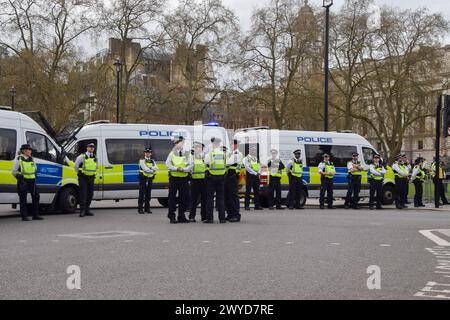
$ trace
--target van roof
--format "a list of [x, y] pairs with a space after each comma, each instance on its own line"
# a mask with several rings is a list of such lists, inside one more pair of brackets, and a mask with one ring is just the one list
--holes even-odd
[[28, 116], [20, 112], [8, 110], [5, 110], [1, 109], [0, 112], [0, 126], [13, 124], [15, 122], [20, 122], [20, 127], [23, 128], [29, 129], [43, 133], [46, 133], [44, 129], [40, 126], [39, 127], [38, 123]]

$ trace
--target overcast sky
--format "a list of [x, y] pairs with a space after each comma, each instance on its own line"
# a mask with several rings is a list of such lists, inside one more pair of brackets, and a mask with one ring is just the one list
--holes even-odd
[[[446, 18], [450, 20], [450, 0], [401, 0], [403, 1], [395, 0], [375, 0], [374, 3], [379, 6], [387, 5], [397, 7], [404, 9], [414, 9], [425, 6], [432, 12], [441, 12]], [[270, 2], [267, 0], [223, 0], [224, 4], [233, 9], [239, 18], [244, 32], [250, 27], [250, 21], [253, 10]], [[338, 10], [346, 0], [334, 0], [334, 4], [331, 10]], [[322, 6], [323, 0], [309, 0], [309, 3], [313, 6], [319, 7]], [[450, 34], [446, 38], [446, 44], [450, 44]], [[177, 0], [170, 0], [176, 4]]]

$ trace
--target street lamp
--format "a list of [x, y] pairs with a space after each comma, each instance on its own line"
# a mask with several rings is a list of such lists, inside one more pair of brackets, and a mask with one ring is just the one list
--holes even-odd
[[119, 59], [116, 59], [115, 63], [113, 65], [115, 66], [116, 70], [116, 122], [119, 123], [119, 119], [120, 115], [119, 111], [120, 109], [120, 76], [122, 64]]
[[333, 4], [333, 0], [323, 0], [323, 6], [326, 10], [326, 14], [325, 37], [325, 52], [324, 59], [325, 57], [324, 68], [325, 75], [324, 94], [324, 131], [328, 131], [328, 93], [329, 87], [328, 89], [329, 83], [329, 22], [330, 8]]
[[14, 86], [12, 86], [9, 91], [11, 96], [11, 108], [14, 112], [15, 106], [15, 100], [16, 90]]

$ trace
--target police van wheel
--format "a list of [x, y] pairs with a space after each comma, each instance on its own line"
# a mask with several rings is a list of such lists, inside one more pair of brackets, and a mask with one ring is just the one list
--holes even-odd
[[62, 190], [59, 196], [58, 202], [58, 206], [60, 210], [64, 213], [74, 213], [76, 209], [78, 203], [76, 191], [72, 188], [67, 188], [63, 190]]
[[390, 205], [394, 202], [395, 198], [395, 190], [393, 186], [391, 185], [385, 185], [383, 188], [383, 204], [386, 205]]
[[304, 207], [306, 202], [307, 198], [306, 194], [304, 190], [302, 190], [300, 194], [300, 206], [303, 207]]
[[158, 198], [158, 200], [159, 204], [163, 206], [164, 207], [168, 207], [168, 198]]

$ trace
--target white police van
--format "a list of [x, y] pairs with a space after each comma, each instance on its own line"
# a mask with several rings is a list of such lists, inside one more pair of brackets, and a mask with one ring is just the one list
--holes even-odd
[[226, 130], [216, 125], [198, 125], [194, 126], [135, 124], [112, 124], [105, 121], [95, 122], [75, 128], [66, 137], [60, 146], [47, 124], [44, 120], [40, 125], [28, 115], [1, 107], [0, 112], [0, 204], [12, 204], [14, 208], [19, 202], [16, 186], [16, 180], [12, 175], [13, 164], [21, 145], [26, 143], [30, 144], [33, 150], [33, 157], [37, 166], [37, 176], [36, 180], [40, 195], [40, 203], [65, 212], [73, 212], [76, 208], [78, 201], [78, 183], [76, 171], [66, 162], [67, 158], [74, 161], [77, 156], [84, 152], [88, 143], [95, 142], [99, 168], [95, 184], [94, 200], [113, 199], [111, 200], [134, 199], [138, 197], [138, 162], [143, 153], [145, 147], [151, 146], [153, 150], [153, 155], [160, 170], [156, 174], [152, 196], [158, 199], [161, 204], [167, 205], [168, 190], [168, 174], [165, 164], [165, 160], [172, 147], [171, 139], [174, 134], [182, 135], [186, 138], [185, 149], [189, 150], [193, 141], [202, 141], [207, 147], [212, 136], [221, 138], [224, 145], [228, 145], [229, 141]]
[[205, 144], [206, 149], [210, 148], [210, 138], [215, 137], [220, 138], [225, 146], [229, 145], [228, 135], [225, 129], [214, 124], [189, 126], [185, 125], [139, 124], [118, 124], [99, 121], [84, 126], [65, 142], [65, 149], [70, 160], [74, 161], [79, 154], [85, 152], [87, 143], [95, 143], [99, 169], [95, 183], [94, 200], [108, 199], [112, 200], [133, 199], [138, 197], [139, 183], [139, 172], [138, 161], [143, 156], [143, 152], [146, 147], [151, 147], [153, 151], [152, 155], [156, 162], [159, 169], [156, 174], [153, 183], [152, 197], [157, 198], [161, 205], [168, 206], [168, 195], [169, 177], [165, 162], [169, 153], [173, 149], [172, 136], [176, 135], [185, 137], [185, 150], [190, 151], [193, 141], [200, 141]]
[[[317, 168], [322, 159], [322, 155], [326, 153], [331, 155], [331, 159], [335, 166], [337, 174], [334, 178], [334, 198], [345, 198], [347, 190], [347, 162], [351, 160], [353, 152], [358, 152], [359, 160], [366, 167], [371, 163], [373, 155], [377, 153], [374, 147], [363, 137], [357, 134], [344, 132], [324, 132], [304, 131], [272, 130], [267, 127], [258, 127], [238, 130], [233, 138], [240, 140], [241, 153], [248, 154], [249, 146], [257, 146], [258, 154], [264, 173], [261, 177], [261, 198], [263, 206], [268, 204], [267, 192], [268, 178], [267, 162], [270, 157], [270, 149], [278, 150], [280, 158], [285, 165], [293, 156], [293, 150], [301, 149], [301, 155], [304, 166], [304, 172], [303, 179], [307, 185], [304, 189], [301, 202], [305, 202], [307, 197], [318, 198], [320, 187], [320, 175]], [[385, 177], [383, 193], [384, 197], [384, 203], [389, 204], [394, 200], [394, 179], [391, 169]], [[362, 184], [361, 197], [369, 197], [369, 188], [367, 172], [362, 174]], [[288, 177], [284, 170], [281, 181], [282, 185], [282, 197], [286, 199], [289, 186]]]

